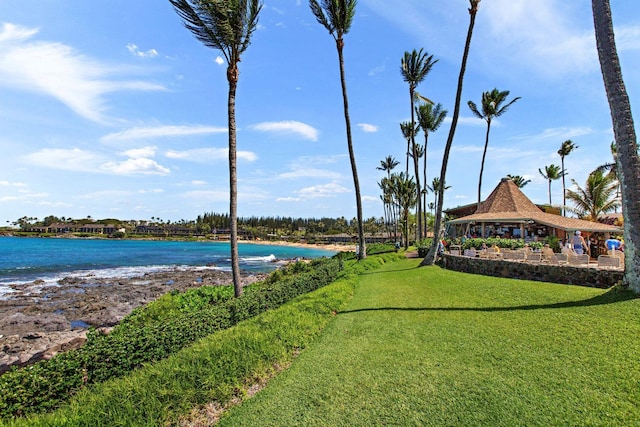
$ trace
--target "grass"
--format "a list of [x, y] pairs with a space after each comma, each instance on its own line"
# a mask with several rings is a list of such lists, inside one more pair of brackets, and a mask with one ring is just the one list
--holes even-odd
[[[351, 268], [360, 275], [349, 274], [337, 282], [227, 330], [215, 333], [165, 360], [147, 366], [126, 377], [97, 385], [78, 394], [68, 406], [51, 414], [8, 422], [12, 425], [75, 425], [108, 426], [209, 425], [212, 409], [238, 396], [246, 398], [243, 403], [230, 409], [220, 421], [221, 426], [283, 426], [458, 425], [463, 426], [640, 425], [640, 300], [628, 292], [486, 277], [443, 270], [438, 267], [417, 268], [419, 260], [392, 261], [394, 254], [369, 258]], [[269, 384], [253, 397], [246, 399], [252, 384]]]
[[291, 367], [271, 381], [264, 390], [228, 412], [219, 426], [280, 426], [461, 425], [465, 426], [640, 425], [640, 301], [627, 292], [486, 277], [442, 270], [438, 267], [416, 268], [418, 260], [407, 260], [386, 265], [380, 270], [363, 274], [352, 300], [311, 347], [304, 351]]

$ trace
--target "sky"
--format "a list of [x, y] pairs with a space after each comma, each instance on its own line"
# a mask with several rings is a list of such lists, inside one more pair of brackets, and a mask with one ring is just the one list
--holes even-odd
[[[192, 220], [204, 212], [228, 213], [227, 65], [219, 51], [203, 46], [183, 25], [168, 0], [63, 1], [51, 0], [1, 0], [0, 11], [0, 224], [7, 225], [21, 217], [109, 218], [171, 221]], [[582, 187], [593, 168], [611, 161], [612, 126], [595, 47], [590, 1], [550, 0], [483, 0], [478, 11], [465, 78], [460, 117], [449, 160], [445, 209], [475, 202], [487, 123], [473, 117], [466, 101], [480, 102], [482, 93], [496, 88], [522, 98], [492, 123], [481, 194], [484, 200], [505, 175], [520, 175], [531, 180], [522, 190], [535, 203], [549, 202], [548, 185], [538, 170], [561, 161], [556, 151], [569, 138], [579, 147], [565, 159], [568, 189], [574, 178]], [[258, 27], [242, 59], [236, 100], [239, 216], [342, 217], [356, 217], [354, 185], [348, 157], [336, 45], [328, 31], [316, 21], [305, 0], [264, 0]], [[409, 89], [399, 70], [404, 51], [424, 49], [438, 61], [416, 91], [449, 110], [448, 120], [429, 137], [427, 181], [439, 176], [444, 145], [450, 128], [461, 58], [469, 21], [468, 0], [394, 0], [359, 0], [351, 31], [345, 35], [344, 61], [355, 154], [365, 218], [383, 216], [378, 183], [386, 174], [376, 168], [390, 154], [400, 162], [396, 172], [406, 169], [406, 145], [399, 124], [410, 119]], [[640, 100], [640, 3], [635, 0], [611, 1], [618, 50], [633, 112], [637, 113]], [[562, 204], [562, 181], [551, 184], [552, 204]]]

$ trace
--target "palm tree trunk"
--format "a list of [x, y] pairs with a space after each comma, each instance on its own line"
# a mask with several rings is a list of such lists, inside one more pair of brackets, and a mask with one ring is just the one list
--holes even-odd
[[552, 204], [551, 193], [551, 179], [549, 179], [548, 182], [548, 188], [549, 202], [549, 206], [553, 205]]
[[562, 216], [566, 216], [565, 212], [566, 200], [566, 194], [565, 177], [564, 156], [561, 156], [561, 168], [562, 178], [563, 198], [563, 203], [561, 213], [562, 211]]
[[443, 156], [440, 178], [440, 187], [438, 191], [438, 200], [434, 228], [434, 237], [430, 248], [427, 255], [421, 263], [421, 265], [433, 265], [436, 259], [438, 246], [438, 241], [441, 233], [442, 223], [442, 217], [444, 194], [444, 189], [446, 181], [446, 173], [448, 160], [456, 129], [460, 111], [460, 107], [464, 76], [466, 69], [466, 65], [470, 48], [475, 20], [478, 8], [479, 0], [470, 0], [471, 7], [469, 8], [470, 20], [459, 76], [453, 116], [452, 121]]
[[416, 181], [417, 203], [417, 219], [416, 240], [422, 240], [422, 216], [421, 201], [421, 197], [420, 190], [421, 192], [419, 169], [419, 160], [417, 155], [416, 145], [414, 141], [413, 146], [414, 173]]
[[611, 12], [609, 0], [592, 0], [592, 5], [597, 48], [606, 92], [611, 112], [616, 145], [618, 154], [617, 158], [620, 174], [619, 179], [622, 189], [622, 210], [624, 214], [625, 260], [625, 270], [623, 282], [637, 293], [640, 293], [640, 258], [638, 253], [640, 241], [640, 204], [636, 202], [640, 199], [640, 161], [634, 123], [631, 111], [630, 103], [623, 79], [615, 42]]
[[227, 76], [229, 84], [228, 105], [229, 150], [228, 157], [229, 157], [230, 213], [230, 239], [231, 261], [233, 283], [235, 297], [239, 297], [242, 293], [242, 289], [239, 263], [238, 242], [237, 203], [237, 170], [236, 137], [235, 102], [236, 92], [238, 77], [238, 72], [236, 64], [230, 64], [227, 72]]
[[343, 98], [344, 112], [348, 148], [353, 178], [356, 198], [358, 229], [358, 237], [359, 245], [358, 260], [366, 259], [366, 244], [364, 234], [364, 228], [360, 188], [359, 183], [355, 158], [353, 147], [349, 113], [347, 92], [344, 65], [343, 50], [344, 42], [340, 37], [336, 42], [339, 58], [340, 74]]
[[482, 180], [486, 155], [488, 147], [490, 130], [491, 121], [490, 117], [487, 121], [487, 128], [484, 149], [481, 163], [481, 167], [479, 177], [478, 189], [477, 208], [478, 209], [480, 208], [481, 200], [481, 194]]
[[423, 169], [423, 173], [424, 191], [422, 195], [423, 202], [422, 204], [424, 220], [424, 233], [423, 235], [426, 239], [428, 232], [428, 221], [426, 213], [427, 209], [427, 195], [426, 190], [427, 186], [427, 155], [428, 135], [428, 131], [425, 130], [425, 141], [424, 154]]

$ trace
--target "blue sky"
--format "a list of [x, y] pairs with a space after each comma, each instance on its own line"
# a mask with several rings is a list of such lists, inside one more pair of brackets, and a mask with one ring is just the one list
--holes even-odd
[[[189, 220], [204, 212], [228, 212], [228, 185], [226, 116], [227, 97], [226, 66], [217, 51], [204, 47], [185, 29], [167, 0], [105, 1], [3, 0], [0, 5], [0, 224], [5, 224], [25, 215], [135, 219]], [[589, 171], [610, 160], [611, 122], [596, 54], [590, 2], [554, 0], [483, 0], [480, 4], [465, 80], [460, 120], [449, 161], [445, 208], [475, 202], [486, 124], [472, 117], [466, 101], [479, 103], [482, 92], [497, 88], [523, 98], [493, 122], [483, 181], [483, 199], [507, 173], [532, 179], [523, 192], [538, 204], [548, 201], [547, 184], [537, 170], [560, 160], [557, 151], [563, 141], [570, 138], [580, 147], [565, 160], [568, 176], [583, 185]], [[265, 0], [253, 42], [242, 58], [237, 99], [239, 216], [356, 217], [355, 200], [347, 150], [335, 42], [312, 15], [306, 1]], [[388, 154], [402, 162], [397, 171], [404, 170], [405, 145], [398, 123], [410, 119], [408, 87], [398, 71], [404, 51], [423, 48], [439, 60], [417, 91], [447, 108], [452, 114], [460, 62], [468, 23], [468, 0], [429, 1], [413, 0], [360, 0], [351, 32], [345, 38], [345, 64], [355, 150], [366, 218], [383, 215], [377, 182], [385, 175], [376, 169]], [[612, 4], [617, 41], [627, 88], [636, 115], [640, 94], [640, 3], [634, 0], [615, 0]], [[428, 141], [428, 182], [440, 172], [441, 157], [451, 118]], [[552, 183], [552, 203], [561, 203], [561, 181]]]

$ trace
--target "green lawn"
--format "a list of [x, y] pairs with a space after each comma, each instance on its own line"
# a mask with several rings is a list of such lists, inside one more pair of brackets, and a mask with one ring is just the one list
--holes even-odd
[[228, 412], [219, 426], [337, 426], [424, 425], [497, 426], [604, 425], [619, 426], [640, 425], [640, 300], [625, 292], [486, 277], [443, 270], [438, 267], [417, 268], [418, 259], [385, 264], [380, 270], [364, 273], [351, 301], [326, 328], [321, 336], [301, 353], [290, 368], [271, 380], [264, 390]]

